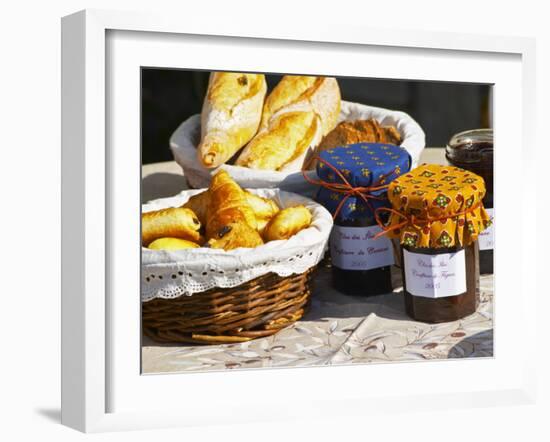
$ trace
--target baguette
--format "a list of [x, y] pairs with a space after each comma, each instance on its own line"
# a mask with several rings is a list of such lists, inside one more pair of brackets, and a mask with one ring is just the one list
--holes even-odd
[[207, 93], [203, 103], [201, 118], [201, 139], [198, 149], [198, 156], [201, 163], [208, 168], [215, 168], [227, 161], [253, 137], [257, 131], [261, 117], [263, 103], [267, 89], [265, 76], [260, 74], [211, 72]]
[[292, 169], [301, 168], [307, 153], [312, 151], [320, 142], [323, 136], [333, 129], [336, 124], [340, 110], [340, 92], [336, 79], [329, 77], [285, 76], [267, 98], [263, 108], [262, 117], [259, 130], [255, 137], [251, 140], [238, 157], [236, 164], [254, 169], [273, 170], [283, 171]]
[[321, 128], [319, 118], [313, 111], [308, 112], [289, 112], [280, 114], [270, 120], [270, 124], [267, 129], [260, 132], [247, 146], [239, 158], [236, 164], [253, 169], [270, 170], [281, 170], [286, 166], [302, 156], [310, 146], [314, 146], [321, 141]]

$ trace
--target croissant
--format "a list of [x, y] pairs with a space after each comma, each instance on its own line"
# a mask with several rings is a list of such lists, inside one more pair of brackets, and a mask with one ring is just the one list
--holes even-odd
[[[264, 198], [244, 190], [246, 201], [251, 208], [254, 214], [255, 218], [256, 229], [261, 233], [268, 222], [279, 209], [277, 205], [272, 199]], [[202, 225], [206, 225], [207, 223], [206, 215], [207, 209], [210, 199], [210, 190], [206, 190], [191, 197], [182, 207], [191, 209], [197, 216]]]
[[200, 235], [199, 231], [201, 224], [194, 212], [186, 208], [167, 208], [159, 210], [145, 213], [142, 214], [142, 244], [146, 246], [156, 239], [166, 237], [171, 237], [195, 241], [200, 241]]
[[241, 247], [255, 247], [263, 242], [256, 229], [257, 225], [255, 216], [251, 207], [248, 203], [245, 191], [235, 182], [225, 170], [220, 170], [213, 176], [209, 191], [209, 199], [206, 214], [206, 236], [207, 240], [216, 239], [221, 239], [227, 235], [232, 239], [224, 248], [228, 247], [232, 248]]
[[191, 196], [186, 203], [182, 205], [183, 208], [187, 208], [193, 211], [196, 215], [202, 225], [206, 225], [206, 213], [209, 201], [209, 192], [210, 191], [206, 190], [198, 194]]
[[149, 249], [158, 250], [179, 250], [183, 249], [196, 248], [200, 247], [199, 245], [191, 241], [186, 240], [178, 238], [168, 237], [165, 237], [154, 240], [148, 246]]
[[272, 200], [268, 198], [264, 198], [246, 191], [245, 192], [247, 201], [254, 213], [256, 220], [256, 230], [261, 234], [272, 217], [280, 210], [277, 204]]
[[259, 233], [245, 222], [240, 221], [227, 223], [216, 233], [215, 237], [211, 238], [207, 243], [207, 247], [217, 248], [221, 248], [225, 250], [229, 250], [241, 247], [253, 248], [262, 245], [263, 241]]
[[261, 118], [263, 101], [267, 90], [265, 76], [260, 74], [211, 72], [207, 92], [203, 105], [201, 116], [201, 139], [198, 149], [199, 160], [206, 168], [214, 168], [224, 163], [229, 159], [255, 135]]
[[236, 164], [254, 169], [275, 170], [288, 170], [302, 165], [306, 156], [336, 124], [340, 109], [340, 92], [336, 79], [328, 77], [284, 76], [265, 101], [259, 131], [243, 150], [237, 160]]
[[312, 220], [312, 216], [309, 210], [305, 206], [298, 206], [286, 208], [278, 212], [269, 222], [265, 228], [263, 237], [266, 242], [274, 240], [283, 240], [289, 238], [310, 225]]

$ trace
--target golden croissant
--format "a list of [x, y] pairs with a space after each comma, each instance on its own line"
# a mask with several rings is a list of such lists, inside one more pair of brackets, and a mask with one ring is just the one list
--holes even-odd
[[[271, 218], [279, 211], [279, 207], [273, 200], [256, 195], [245, 190], [245, 197], [247, 202], [254, 214], [255, 218], [256, 230], [261, 233]], [[202, 225], [206, 225], [207, 223], [206, 214], [210, 199], [210, 190], [206, 190], [191, 197], [182, 207], [191, 209], [197, 216]]]
[[230, 176], [225, 170], [219, 170], [213, 177], [209, 190], [208, 203], [206, 213], [206, 237], [211, 247], [217, 247], [218, 243], [210, 241], [231, 238], [231, 241], [224, 242], [222, 246], [225, 250], [240, 247], [254, 247], [264, 242], [257, 231], [257, 224], [254, 212], [247, 200], [246, 193]]
[[263, 241], [259, 233], [245, 222], [240, 220], [238, 221], [226, 223], [222, 228], [217, 231], [215, 236], [209, 239], [207, 243], [208, 247], [224, 249], [225, 250], [229, 250], [241, 247], [253, 248], [262, 245]]
[[245, 190], [246, 198], [248, 203], [252, 209], [255, 215], [256, 221], [256, 229], [261, 235], [265, 227], [272, 217], [280, 210], [277, 204], [272, 200], [268, 198], [264, 198], [246, 191]]
[[206, 213], [209, 201], [209, 192], [210, 191], [206, 190], [190, 197], [187, 202], [182, 205], [183, 208], [187, 208], [193, 211], [196, 215], [202, 225], [205, 226], [206, 224]]

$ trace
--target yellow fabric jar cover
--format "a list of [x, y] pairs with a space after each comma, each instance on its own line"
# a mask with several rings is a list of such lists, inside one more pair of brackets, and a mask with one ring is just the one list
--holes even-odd
[[412, 247], [422, 247], [437, 248], [469, 245], [477, 239], [479, 234], [492, 223], [481, 202], [486, 192], [484, 179], [469, 171], [455, 167], [424, 164], [391, 182], [388, 189], [388, 197], [393, 209], [380, 209], [391, 214], [384, 229], [389, 237], [399, 238], [402, 244]]

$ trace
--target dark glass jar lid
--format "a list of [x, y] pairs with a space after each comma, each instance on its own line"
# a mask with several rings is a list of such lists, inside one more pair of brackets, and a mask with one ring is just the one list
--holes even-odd
[[476, 129], [458, 133], [453, 136], [446, 147], [446, 157], [452, 164], [459, 163], [493, 162], [493, 129]]

